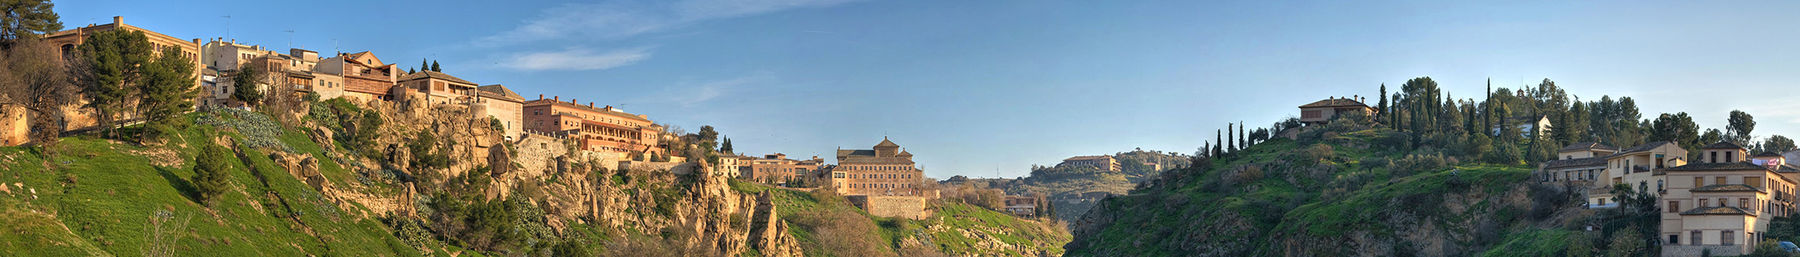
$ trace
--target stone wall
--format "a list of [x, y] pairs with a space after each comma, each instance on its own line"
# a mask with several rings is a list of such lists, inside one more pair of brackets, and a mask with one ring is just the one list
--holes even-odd
[[927, 197], [913, 196], [883, 196], [853, 195], [847, 197], [852, 204], [863, 209], [872, 215], [886, 217], [916, 219], [924, 219], [931, 216], [932, 212], [926, 208]]
[[14, 146], [26, 143], [28, 139], [29, 126], [27, 109], [19, 105], [4, 105], [4, 107], [0, 107], [0, 146]]
[[1733, 256], [1742, 255], [1742, 246], [1704, 245], [1664, 245], [1660, 256], [1702, 256], [1703, 251], [1711, 254], [1709, 256]]

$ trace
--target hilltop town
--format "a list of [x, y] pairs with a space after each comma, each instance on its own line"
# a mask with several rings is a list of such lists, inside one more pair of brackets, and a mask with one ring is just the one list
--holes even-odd
[[[15, 171], [0, 186], [8, 212], [30, 212], [54, 224], [100, 220], [146, 220], [148, 226], [84, 223], [73, 231], [30, 233], [70, 236], [57, 245], [0, 251], [32, 255], [67, 250], [91, 253], [135, 253], [142, 247], [145, 255], [207, 251], [236, 256], [261, 247], [260, 255], [348, 255], [491, 254], [690, 256], [917, 255], [1056, 256], [1068, 232], [1036, 217], [1036, 199], [1010, 200], [1004, 205], [967, 202], [975, 193], [945, 192], [914, 163], [913, 153], [885, 137], [864, 149], [836, 149], [834, 158], [794, 158], [781, 153], [754, 155], [735, 152], [731, 140], [710, 125], [691, 132], [597, 101], [543, 91], [531, 97], [497, 81], [474, 82], [445, 71], [433, 60], [406, 69], [369, 51], [322, 54], [308, 49], [275, 50], [226, 38], [184, 39], [127, 23], [122, 16], [107, 24], [92, 24], [20, 39], [12, 52], [43, 51], [5, 56], [9, 62], [50, 62], [59, 81], [2, 93], [0, 166]], [[110, 196], [119, 186], [154, 181], [151, 194], [106, 200], [130, 210], [121, 212], [80, 212], [97, 192], [73, 188], [95, 188]], [[108, 235], [146, 233], [162, 239], [115, 242]], [[279, 235], [265, 240], [246, 236], [244, 229]], [[206, 248], [202, 246], [232, 242], [258, 246]], [[195, 234], [160, 232], [170, 229], [212, 231]], [[317, 243], [267, 248], [295, 240]], [[255, 228], [231, 228], [229, 219]]]
[[1065, 248], [1071, 256], [1104, 256], [1125, 254], [1227, 256], [1277, 255], [1300, 256], [1594, 256], [1683, 256], [1784, 255], [1776, 242], [1800, 240], [1800, 228], [1792, 219], [1794, 190], [1800, 168], [1785, 161], [1800, 155], [1792, 140], [1782, 135], [1754, 136], [1755, 118], [1743, 111], [1731, 111], [1723, 129], [1703, 129], [1685, 112], [1658, 114], [1652, 119], [1643, 119], [1633, 98], [1605, 96], [1596, 101], [1580, 101], [1551, 80], [1515, 89], [1490, 86], [1475, 98], [1453, 98], [1428, 76], [1408, 80], [1394, 93], [1384, 84], [1374, 96], [1329, 97], [1297, 106], [1296, 115], [1267, 127], [1246, 129], [1240, 122], [1232, 124], [1193, 156], [1191, 166], [1165, 170], [1128, 192], [1101, 200], [1071, 226], [1076, 238]]

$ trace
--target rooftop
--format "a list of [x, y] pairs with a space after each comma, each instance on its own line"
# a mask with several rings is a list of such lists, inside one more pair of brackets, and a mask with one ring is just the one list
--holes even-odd
[[524, 98], [508, 88], [499, 84], [492, 85], [481, 86], [477, 88], [479, 94], [484, 97], [510, 100], [516, 102], [523, 102]]
[[432, 71], [420, 71], [415, 73], [407, 74], [398, 79], [400, 81], [407, 81], [425, 78], [430, 78], [444, 80], [468, 85], [472, 86], [476, 84], [444, 73]]
[[1682, 215], [1746, 215], [1755, 216], [1750, 212], [1737, 207], [1701, 207], [1679, 213]]
[[1561, 152], [1575, 151], [1590, 150], [1603, 150], [1618, 151], [1619, 148], [1612, 146], [1595, 142], [1578, 142], [1565, 147], [1559, 150]]
[[1300, 106], [1298, 108], [1314, 108], [1337, 107], [1361, 107], [1368, 108], [1368, 105], [1353, 99], [1332, 97], [1328, 99], [1318, 101]]
[[1746, 149], [1746, 148], [1738, 144], [1726, 141], [1723, 141], [1711, 144], [1701, 147], [1701, 149]]
[[1598, 166], [1602, 167], [1606, 166], [1606, 157], [1590, 157], [1588, 158], [1583, 158], [1560, 160], [1552, 160], [1544, 162], [1544, 169], [1555, 169], [1573, 167], [1589, 167]]
[[1722, 185], [1711, 185], [1688, 190], [1691, 192], [1766, 192], [1761, 188], [1740, 184], [1724, 184]]
[[1673, 145], [1673, 142], [1665, 141], [1655, 141], [1657, 142], [1652, 142], [1619, 151], [1618, 153], [1612, 156], [1616, 156], [1634, 153], [1641, 152], [1649, 151], [1664, 145]]

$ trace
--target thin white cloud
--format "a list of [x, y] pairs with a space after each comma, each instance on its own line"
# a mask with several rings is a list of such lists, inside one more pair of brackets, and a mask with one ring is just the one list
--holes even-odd
[[762, 82], [771, 78], [764, 74], [759, 74], [723, 80], [719, 80], [702, 83], [687, 92], [676, 93], [671, 101], [679, 103], [684, 106], [693, 106], [710, 101], [724, 95], [732, 89], [748, 84]]
[[598, 53], [588, 49], [573, 48], [561, 51], [524, 53], [512, 56], [502, 63], [505, 67], [522, 70], [603, 70], [632, 64], [651, 57], [650, 46], [629, 49], [615, 50], [610, 52]]
[[557, 39], [617, 39], [710, 20], [740, 17], [800, 8], [826, 7], [860, 0], [679, 0], [675, 1], [650, 1], [644, 2], [622, 1], [594, 3], [567, 4], [544, 10], [539, 16], [527, 20], [516, 28], [476, 40], [475, 44], [481, 46], [497, 46]]

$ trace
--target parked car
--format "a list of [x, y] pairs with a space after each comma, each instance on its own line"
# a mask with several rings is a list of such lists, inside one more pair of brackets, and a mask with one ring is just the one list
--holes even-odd
[[1781, 241], [1777, 244], [1782, 251], [1793, 253], [1800, 252], [1800, 246], [1797, 246], [1795, 243], [1787, 241]]

